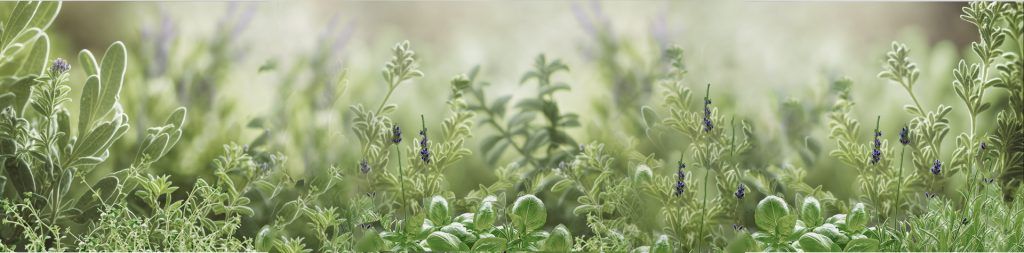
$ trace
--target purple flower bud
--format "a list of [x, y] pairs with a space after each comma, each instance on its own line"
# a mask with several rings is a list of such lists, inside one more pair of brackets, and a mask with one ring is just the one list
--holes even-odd
[[366, 159], [363, 159], [360, 163], [360, 169], [361, 173], [366, 174], [370, 172], [371, 168]]
[[400, 127], [397, 124], [393, 126], [392, 131], [392, 142], [398, 144], [396, 143], [400, 143], [402, 140], [402, 132]]
[[741, 184], [738, 187], [737, 191], [733, 194], [735, 195], [737, 199], [743, 199], [743, 198], [745, 195], [746, 188], [745, 185]]
[[709, 105], [711, 104], [711, 100], [705, 97], [704, 108], [703, 129], [706, 132], [710, 132], [714, 127], [713, 121], [712, 123], [711, 119], [711, 111]]
[[985, 142], [981, 142], [979, 146], [980, 150], [981, 151], [985, 151], [987, 148], [988, 147], [986, 143]]
[[942, 168], [942, 164], [940, 160], [936, 159], [933, 164], [933, 165], [930, 170], [933, 175], [939, 175], [941, 172]]
[[686, 184], [682, 181], [677, 181], [676, 185], [675, 186], [675, 190], [674, 194], [675, 196], [679, 196], [683, 194], [685, 191]]
[[880, 161], [881, 157], [882, 154], [880, 149], [881, 145], [879, 138], [882, 134], [880, 131], [876, 130], [875, 131], [873, 143], [873, 149], [871, 153], [870, 162], [872, 164], [876, 164]]
[[910, 142], [909, 135], [909, 131], [907, 127], [904, 127], [900, 130], [899, 135], [899, 142], [903, 145], [908, 145]]
[[51, 66], [50, 71], [56, 76], [60, 75], [69, 71], [70, 69], [70, 65], [68, 62], [61, 58], [56, 58], [58, 59], [55, 59]]
[[431, 154], [428, 148], [429, 146], [428, 138], [426, 134], [426, 129], [424, 129], [419, 132], [421, 136], [420, 144], [421, 148], [420, 152], [419, 152], [421, 160], [429, 164], [431, 160], [430, 154], [431, 156]]

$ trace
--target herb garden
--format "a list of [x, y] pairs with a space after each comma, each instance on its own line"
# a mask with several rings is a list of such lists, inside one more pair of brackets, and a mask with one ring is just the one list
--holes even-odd
[[[525, 252], [968, 251], [1024, 251], [1024, 2], [961, 2], [962, 15], [944, 17], [971, 25], [974, 38], [965, 49], [938, 55], [897, 40], [886, 50], [859, 56], [875, 63], [871, 80], [831, 75], [818, 85], [814, 99], [783, 99], [773, 107], [779, 118], [768, 119], [741, 109], [761, 106], [735, 94], [738, 85], [722, 86], [723, 80], [693, 78], [696, 71], [715, 71], [693, 66], [691, 49], [674, 45], [640, 58], [622, 57], [630, 42], [601, 30], [593, 33], [601, 41], [592, 63], [580, 67], [562, 57], [573, 52], [538, 52], [527, 66], [496, 66], [492, 63], [439, 68], [448, 52], [419, 52], [416, 39], [370, 48], [390, 55], [369, 63], [358, 57], [345, 64], [384, 68], [366, 73], [336, 66], [341, 37], [321, 36], [312, 51], [267, 60], [257, 68], [239, 67], [237, 56], [247, 51], [237, 34], [247, 26], [245, 13], [216, 24], [217, 32], [182, 42], [196, 46], [167, 46], [166, 31], [143, 31], [143, 38], [106, 41], [106, 47], [63, 56], [64, 37], [50, 27], [71, 4], [52, 1], [19, 1], [0, 5], [0, 251], [133, 251], [414, 252], [428, 251]], [[238, 75], [259, 77], [276, 88], [263, 95], [251, 95], [226, 88]], [[494, 80], [489, 71], [503, 68], [524, 69], [515, 80]], [[241, 98], [252, 96], [271, 109], [251, 114]], [[574, 80], [569, 73], [599, 73], [596, 80]], [[603, 90], [611, 96], [579, 99]], [[879, 100], [856, 94], [881, 94]], [[453, 76], [440, 82], [432, 76]]]

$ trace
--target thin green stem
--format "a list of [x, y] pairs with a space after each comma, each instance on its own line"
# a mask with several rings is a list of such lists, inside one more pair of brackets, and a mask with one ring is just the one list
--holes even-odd
[[900, 206], [901, 187], [903, 180], [903, 171], [905, 155], [906, 146], [904, 145], [901, 149], [901, 154], [900, 167], [898, 176], [899, 180], [897, 184], [896, 193], [896, 199], [894, 211], [895, 213], [893, 217], [893, 223], [895, 231], [899, 232], [900, 230], [898, 223], [898, 217]]
[[[711, 172], [710, 166], [705, 166], [706, 170], [704, 180], [702, 181], [703, 187], [703, 193], [701, 211], [702, 211], [701, 218], [701, 222], [699, 228], [698, 235], [700, 236], [697, 241], [699, 242], [704, 239], [703, 229], [705, 222], [706, 215], [706, 211], [707, 193], [708, 193], [707, 186], [709, 184], [708, 177]], [[705, 103], [709, 99], [710, 89], [710, 83], [708, 83], [706, 90]], [[709, 161], [705, 161], [704, 165], [709, 165], [710, 163]]]
[[875, 133], [879, 132], [880, 124], [880, 115], [878, 115], [876, 119], [876, 126], [874, 130], [875, 130]]
[[397, 85], [389, 85], [389, 89], [381, 103], [376, 111], [375, 116], [380, 114], [383, 108], [387, 103], [390, 97], [396, 89]]
[[918, 109], [919, 116], [924, 117], [924, 110], [926, 110], [922, 106], [914, 93], [909, 85], [903, 85], [903, 86], [910, 96]]
[[407, 220], [409, 213], [407, 205], [407, 201], [404, 188], [404, 169], [402, 163], [402, 153], [400, 147], [396, 143], [395, 149], [398, 154], [398, 164], [399, 168], [400, 188], [402, 200], [401, 205], [405, 216]]
[[708, 180], [708, 176], [709, 176], [711, 172], [710, 168], [707, 168], [704, 179], [702, 183], [704, 187], [703, 188], [703, 197], [701, 211], [702, 209], [701, 222], [699, 229], [699, 233], [698, 244], [703, 238], [703, 227], [705, 222], [706, 210], [707, 194], [708, 190], [707, 189], [707, 185], [709, 184]]

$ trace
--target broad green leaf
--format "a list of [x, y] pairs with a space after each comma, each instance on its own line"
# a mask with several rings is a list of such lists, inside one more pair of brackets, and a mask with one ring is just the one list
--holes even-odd
[[650, 250], [650, 253], [671, 253], [672, 251], [671, 243], [667, 235], [660, 235], [658, 239], [655, 242], [653, 246]]
[[768, 196], [760, 201], [755, 211], [755, 222], [758, 228], [765, 231], [776, 231], [781, 219], [789, 214], [788, 206], [783, 199], [775, 196]]
[[760, 251], [757, 243], [749, 233], [745, 232], [741, 232], [726, 246], [725, 251], [728, 252], [749, 252]]
[[184, 127], [183, 126], [186, 118], [187, 112], [186, 108], [184, 107], [179, 107], [173, 112], [172, 112], [170, 116], [165, 120], [164, 125], [169, 124], [173, 125], [178, 128]]
[[90, 75], [87, 79], [83, 88], [80, 106], [78, 126], [78, 132], [81, 137], [89, 133], [92, 129], [94, 118], [96, 113], [95, 109], [99, 101], [101, 88], [100, 79], [97, 75]]
[[880, 244], [878, 240], [869, 238], [858, 238], [852, 240], [848, 242], [844, 250], [844, 251], [849, 252], [871, 252], [878, 251]]
[[99, 76], [99, 66], [97, 61], [92, 53], [88, 50], [83, 49], [78, 53], [79, 60], [82, 68], [85, 72], [86, 76]]
[[455, 236], [451, 234], [445, 232], [439, 231], [435, 231], [426, 238], [426, 242], [432, 251], [456, 251], [460, 250], [462, 242]]
[[501, 252], [506, 251], [506, 239], [498, 237], [489, 237], [483, 238], [477, 240], [472, 247], [472, 251], [477, 252]]
[[65, 147], [69, 145], [70, 140], [71, 126], [70, 114], [66, 108], [60, 108], [56, 115], [57, 117], [58, 131], [65, 134], [58, 136], [58, 147], [60, 148], [61, 156], [67, 156]]
[[376, 230], [370, 228], [360, 239], [357, 243], [355, 247], [357, 251], [366, 252], [376, 251], [380, 251], [384, 249], [385, 243], [381, 237]]
[[800, 246], [803, 251], [814, 252], [822, 252], [833, 251], [834, 243], [824, 235], [819, 234], [811, 232], [803, 235], [799, 238], [798, 242]]
[[496, 219], [496, 213], [493, 206], [493, 202], [484, 201], [480, 206], [475, 214], [474, 219], [474, 228], [479, 231], [490, 229], [493, 225]]
[[472, 243], [476, 241], [477, 237], [466, 228], [462, 223], [455, 222], [445, 226], [440, 229], [440, 231], [454, 235], [460, 239], [460, 241], [468, 243]]
[[36, 190], [36, 179], [30, 166], [21, 159], [12, 157], [5, 160], [4, 163], [7, 175], [12, 182], [15, 189], [18, 193], [35, 192]]
[[127, 66], [127, 54], [125, 46], [122, 42], [118, 41], [109, 46], [104, 55], [100, 67], [100, 95], [95, 106], [94, 117], [101, 118], [109, 112], [117, 101], [120, 93]]
[[572, 247], [573, 243], [573, 238], [571, 234], [568, 230], [564, 225], [560, 224], [552, 230], [547, 238], [544, 243], [544, 251], [551, 252], [565, 252], [569, 251]]
[[782, 236], [788, 236], [794, 233], [798, 228], [803, 226], [798, 226], [798, 218], [795, 213], [791, 213], [785, 216], [784, 216], [778, 220], [777, 226], [774, 231], [777, 235]]
[[849, 231], [859, 231], [863, 229], [867, 225], [869, 218], [866, 212], [865, 207], [863, 203], [857, 203], [851, 211], [847, 217], [846, 224]]
[[535, 230], [541, 227], [546, 223], [547, 213], [543, 202], [538, 198], [533, 195], [529, 194], [520, 197], [514, 202], [511, 216], [514, 226], [519, 227], [525, 227], [527, 231], [524, 232]]
[[88, 135], [78, 141], [75, 148], [73, 157], [80, 157], [93, 156], [99, 154], [103, 146], [105, 146], [114, 136], [117, 127], [113, 121], [108, 121], [101, 124], [88, 133]]
[[473, 224], [475, 216], [475, 214], [473, 213], [464, 213], [455, 217], [453, 220], [454, 223], [460, 223], [464, 225], [474, 226]]
[[824, 224], [820, 226], [813, 229], [813, 232], [824, 235], [834, 242], [839, 244], [843, 244], [849, 241], [849, 237], [841, 232], [835, 225], [831, 224]]
[[48, 37], [45, 33], [41, 33], [35, 40], [31, 42], [31, 51], [29, 51], [19, 68], [15, 73], [16, 76], [33, 75], [37, 75], [42, 74], [46, 67], [49, 54], [50, 42]]
[[157, 159], [164, 153], [167, 148], [168, 143], [171, 137], [167, 134], [160, 134], [145, 146], [142, 153], [146, 155], [149, 159]]
[[37, 28], [43, 30], [47, 29], [52, 23], [55, 19], [61, 8], [62, 2], [60, 1], [42, 1], [38, 6], [34, 14], [30, 23], [26, 27], [33, 28], [31, 27]]
[[258, 233], [254, 241], [256, 251], [271, 251], [274, 239], [272, 235], [271, 236], [272, 232], [269, 225], [264, 225]]
[[[15, 94], [14, 103], [14, 108], [19, 116], [24, 115], [24, 109], [29, 103], [30, 98], [32, 93], [32, 87], [40, 83], [36, 81], [37, 76], [33, 75], [14, 80], [9, 86], [5, 87], [9, 91]], [[6, 79], [4, 84], [8, 83]]]
[[837, 226], [840, 222], [841, 223], [845, 224], [846, 219], [846, 215], [844, 214], [836, 214], [832, 216], [825, 220], [825, 223], [836, 224]]
[[428, 218], [435, 224], [441, 225], [450, 223], [450, 213], [448, 203], [443, 197], [439, 196], [433, 196], [428, 205]]
[[814, 227], [822, 224], [824, 218], [822, 214], [821, 209], [820, 202], [814, 197], [809, 196], [805, 198], [803, 203], [801, 207], [801, 220], [805, 222], [809, 226]]
[[30, 22], [40, 2], [36, 1], [19, 1], [8, 20], [4, 24], [3, 34], [0, 37], [0, 45], [5, 48], [11, 43], [13, 39], [23, 31]]

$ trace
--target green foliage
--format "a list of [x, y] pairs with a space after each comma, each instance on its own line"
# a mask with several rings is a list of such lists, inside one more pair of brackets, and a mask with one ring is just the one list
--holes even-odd
[[[270, 59], [258, 69], [241, 72], [231, 64], [243, 47], [237, 37], [246, 20], [223, 21], [213, 36], [200, 40], [185, 64], [166, 58], [162, 46], [131, 51], [123, 42], [113, 42], [98, 60], [88, 49], [80, 51], [71, 73], [67, 61], [50, 55], [50, 39], [45, 32], [61, 8], [61, 2], [22, 1], [0, 17], [0, 137], [0, 251], [141, 251], [402, 252], [441, 251], [507, 252], [868, 251], [1024, 251], [1024, 188], [1019, 187], [1024, 175], [1024, 85], [1022, 72], [1024, 3], [974, 2], [963, 8], [962, 19], [976, 26], [980, 37], [948, 73], [953, 87], [932, 84], [906, 44], [893, 42], [878, 77], [901, 86], [913, 103], [904, 107], [908, 119], [877, 116], [871, 139], [864, 136], [857, 110], [888, 110], [855, 103], [851, 78], [834, 79], [818, 101], [783, 98], [778, 107], [783, 136], [773, 140], [757, 116], [742, 114], [744, 103], [707, 83], [691, 83], [682, 47], [670, 47], [649, 62], [642, 58], [620, 59], [630, 44], [603, 27], [595, 37], [603, 47], [596, 65], [613, 89], [612, 105], [593, 106], [595, 116], [583, 127], [580, 114], [569, 112], [563, 97], [582, 89], [569, 85], [568, 63], [540, 54], [517, 82], [527, 92], [489, 98], [494, 92], [477, 67], [438, 86], [421, 71], [419, 56], [406, 40], [393, 46], [379, 76], [385, 85], [349, 87], [349, 80], [366, 81], [331, 63], [338, 51], [330, 46], [346, 38], [321, 39], [316, 50], [289, 62]], [[232, 99], [214, 95], [229, 83], [232, 72], [279, 76], [281, 84], [270, 114], [239, 117]], [[842, 186], [812, 185], [808, 179], [814, 168], [831, 165], [834, 160], [854, 169], [853, 198], [847, 199]], [[391, 101], [394, 94], [437, 90], [447, 93], [444, 114], [430, 114], [423, 106]], [[964, 109], [940, 103], [931, 111], [917, 97], [924, 84], [956, 94]], [[828, 147], [812, 132], [824, 122], [833, 145], [829, 158], [822, 155]], [[480, 163], [494, 178], [453, 177]], [[945, 138], [960, 118], [971, 121], [951, 144]], [[896, 125], [906, 128], [907, 143], [891, 142]], [[703, 99], [693, 100], [694, 87], [705, 88]], [[464, 188], [466, 178], [481, 184]], [[419, 122], [405, 120], [419, 113]], [[653, 94], [660, 102], [646, 102]]]
[[[879, 250], [880, 242], [890, 237], [883, 230], [873, 227], [866, 227], [868, 220], [867, 213], [863, 204], [859, 202], [849, 214], [836, 214], [820, 223], [823, 217], [819, 210], [815, 210], [817, 199], [807, 196], [799, 213], [791, 212], [787, 203], [779, 197], [770, 196], [761, 200], [755, 212], [755, 217], [758, 227], [763, 231], [754, 233], [752, 237], [756, 244], [740, 244], [743, 251], [763, 249], [768, 250], [821, 252], [819, 251], [851, 251], [855, 252]], [[743, 241], [745, 237], [738, 237], [737, 241]]]

